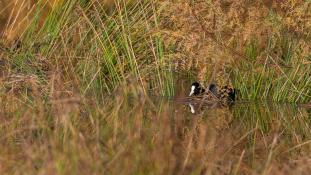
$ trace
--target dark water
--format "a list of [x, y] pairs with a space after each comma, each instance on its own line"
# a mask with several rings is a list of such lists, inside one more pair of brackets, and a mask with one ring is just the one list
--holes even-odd
[[166, 153], [175, 157], [174, 170], [176, 174], [184, 173], [185, 174], [192, 172], [200, 167], [198, 171], [202, 173], [230, 174], [240, 172], [237, 174], [260, 173], [258, 174], [273, 173], [289, 173], [306, 172], [310, 171], [311, 159], [311, 110], [300, 106], [296, 104], [279, 104], [271, 102], [249, 102], [238, 100], [231, 106], [203, 105], [191, 104], [187, 98], [189, 91], [189, 82], [181, 83], [176, 89], [176, 96], [172, 99], [153, 99], [155, 107], [161, 111], [157, 114], [159, 117], [159, 126], [164, 125], [165, 122], [169, 122], [169, 127], [159, 129], [170, 134], [166, 139], [173, 143], [172, 150]]
[[[268, 173], [278, 172], [285, 173], [287, 172], [296, 173], [302, 169], [305, 173], [309, 171], [311, 154], [311, 114], [310, 109], [303, 108], [293, 104], [280, 104], [257, 102], [237, 102], [233, 105], [229, 107], [197, 107], [190, 107], [188, 102], [184, 103], [179, 99], [166, 102], [162, 106], [168, 105], [170, 124], [169, 132], [172, 133], [170, 139], [173, 140], [174, 155], [177, 161], [175, 167], [176, 174], [187, 171], [191, 172], [199, 166], [197, 161], [203, 159], [214, 165], [206, 165], [211, 172], [218, 174], [226, 173], [231, 174], [236, 166], [241, 166], [239, 171], [247, 174], [250, 172], [263, 173], [270, 172]], [[193, 157], [188, 161], [185, 166], [185, 160], [188, 156]], [[249, 169], [248, 173], [245, 169]]]
[[106, 116], [100, 116], [99, 125], [102, 129], [101, 138], [101, 144], [105, 145], [104, 155], [111, 155], [112, 162], [107, 168], [111, 174], [217, 174], [308, 174], [311, 170], [311, 120], [310, 109], [304, 108], [294, 104], [278, 104], [270, 102], [247, 102], [239, 99], [232, 106], [202, 105], [191, 104], [187, 98], [190, 88], [191, 82], [176, 83], [175, 98], [170, 98], [144, 95], [143, 90], [136, 85], [127, 85], [126, 88], [121, 88], [117, 95], [109, 102], [110, 106], [105, 107], [103, 112]]

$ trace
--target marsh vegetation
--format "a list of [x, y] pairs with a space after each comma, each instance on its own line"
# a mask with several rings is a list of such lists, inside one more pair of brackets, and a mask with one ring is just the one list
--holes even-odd
[[[175, 2], [146, 0], [142, 1], [69, 0], [65, 1], [0, 0], [0, 30], [2, 36], [0, 46], [0, 144], [0, 174], [271, 174], [306, 174], [310, 171], [311, 135], [310, 131], [311, 63], [311, 1], [196, 1], [180, 0]], [[238, 90], [238, 99], [233, 106], [221, 108], [196, 108], [194, 115], [182, 99], [188, 95], [192, 80], [198, 80], [205, 84], [212, 82], [222, 85], [230, 85]]]

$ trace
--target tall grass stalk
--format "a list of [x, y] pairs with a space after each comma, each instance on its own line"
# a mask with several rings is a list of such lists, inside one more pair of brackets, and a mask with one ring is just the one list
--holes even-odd
[[[293, 46], [295, 42], [287, 38], [286, 40], [282, 40], [276, 44], [286, 45], [286, 47], [281, 58], [274, 55], [269, 46], [265, 52], [265, 60], [259, 59], [259, 55], [254, 52], [256, 46], [251, 43], [246, 48], [246, 54], [249, 59], [254, 61], [242, 61], [242, 64], [238, 68], [233, 71], [234, 82], [237, 89], [239, 89], [239, 94], [243, 99], [254, 100], [268, 100], [288, 102], [306, 102], [311, 98], [310, 89], [310, 80], [311, 68], [309, 64], [306, 64], [301, 61], [304, 58], [299, 58], [299, 53]], [[284, 61], [280, 59], [286, 59]]]
[[125, 82], [128, 78], [133, 77], [138, 80], [146, 93], [149, 84], [153, 81], [158, 90], [158, 94], [173, 96], [172, 89], [172, 72], [168, 71], [164, 50], [159, 32], [159, 27], [156, 20], [159, 20], [157, 2], [149, 1], [137, 1], [133, 2], [123, 1], [117, 1], [114, 10], [107, 11], [102, 4], [96, 1], [87, 3], [82, 7], [74, 8], [78, 6], [79, 1], [73, 0], [70, 1], [65, 1], [52, 10], [48, 15], [45, 22], [38, 32], [37, 28], [39, 19], [42, 13], [40, 7], [45, 6], [38, 1], [38, 9], [32, 23], [30, 23], [22, 41], [23, 45], [22, 51], [14, 55], [13, 63], [16, 71], [20, 71], [26, 73], [38, 74], [38, 67], [27, 66], [28, 62], [38, 62], [37, 58], [39, 53], [41, 57], [48, 58], [49, 63], [54, 71], [62, 71], [62, 76], [66, 81], [71, 79], [75, 81], [69, 83], [79, 88], [82, 94], [93, 94], [98, 97], [103, 97], [107, 94], [111, 93], [120, 83]]

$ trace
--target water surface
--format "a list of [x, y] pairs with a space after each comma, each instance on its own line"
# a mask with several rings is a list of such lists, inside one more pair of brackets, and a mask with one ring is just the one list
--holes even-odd
[[[157, 151], [144, 150], [142, 154], [157, 154], [155, 164], [159, 164], [165, 169], [173, 174], [187, 174], [191, 173], [196, 174], [247, 174], [252, 173], [256, 174], [275, 173], [306, 173], [310, 171], [311, 163], [311, 132], [310, 125], [311, 110], [294, 104], [280, 104], [269, 102], [247, 102], [240, 100], [236, 101], [234, 105], [227, 107], [192, 106], [192, 109], [186, 99], [189, 89], [189, 84], [181, 84], [176, 91], [176, 96], [172, 99], [151, 97], [152, 105], [144, 105], [143, 113], [146, 118], [145, 125], [141, 128], [144, 135], [149, 135], [153, 140], [152, 144], [155, 146]], [[165, 164], [157, 163], [158, 158], [166, 163]], [[154, 111], [153, 115], [149, 111]]]

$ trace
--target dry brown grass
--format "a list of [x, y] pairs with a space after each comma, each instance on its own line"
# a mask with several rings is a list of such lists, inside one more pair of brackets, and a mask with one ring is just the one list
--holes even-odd
[[[59, 6], [65, 1], [61, 0], [43, 0], [39, 1], [31, 0], [1, 0], [0, 3], [0, 35], [9, 43], [15, 40], [20, 39], [29, 26], [32, 25], [35, 15], [39, 15], [39, 21], [37, 24], [38, 31], [42, 27], [49, 13]], [[96, 2], [100, 3], [106, 6], [108, 9], [115, 5], [114, 0], [96, 0], [92, 3]], [[38, 10], [41, 11], [37, 14]]]
[[[173, 55], [170, 56], [174, 59], [176, 70], [193, 70], [202, 81], [207, 77], [216, 81], [220, 81], [221, 84], [228, 81], [228, 68], [236, 67], [247, 59], [246, 49], [250, 43], [255, 42], [257, 51], [255, 60], [262, 65], [265, 61], [267, 55], [271, 55], [274, 59], [279, 60], [284, 54], [282, 51], [282, 39], [287, 38], [291, 41], [293, 37], [296, 50], [294, 56], [296, 61], [307, 61], [311, 51], [311, 33], [311, 25], [310, 21], [311, 17], [311, 7], [310, 2], [304, 1], [221, 1], [217, 0], [213, 1], [196, 1], [181, 0], [174, 2], [162, 2], [168, 7], [163, 14], [162, 25], [164, 29], [164, 34], [167, 48], [172, 50]], [[223, 73], [223, 77], [217, 77], [215, 76]]]
[[[152, 94], [160, 94], [166, 82], [160, 80], [165, 76], [159, 72], [168, 68], [164, 63], [173, 59], [176, 71], [192, 71], [202, 80], [214, 80], [220, 83], [231, 83], [231, 72], [234, 67], [253, 62], [261, 64], [265, 55], [273, 56], [277, 63], [281, 63], [283, 37], [289, 35], [294, 38], [297, 49], [293, 54], [292, 62], [301, 62], [307, 65], [310, 52], [310, 20], [310, 3], [301, 1], [208, 1], [192, 2], [179, 0], [175, 2], [163, 1], [156, 3], [138, 3], [126, 9], [121, 2], [115, 14], [107, 15], [99, 0], [87, 7], [82, 7], [77, 4], [65, 20], [59, 23], [52, 21], [49, 30], [53, 36], [43, 32], [42, 37], [30, 37], [31, 41], [22, 41], [21, 47], [7, 48], [0, 46], [0, 174], [172, 174], [308, 174], [311, 170], [311, 156], [310, 109], [299, 108], [295, 105], [251, 104], [237, 104], [232, 108], [198, 110], [197, 115], [191, 114], [188, 106], [183, 103], [155, 97], [147, 93], [151, 88]], [[189, 89], [189, 81], [177, 83], [175, 96], [183, 98]], [[256, 43], [257, 54], [248, 54], [252, 41]], [[266, 64], [274, 69], [284, 65], [272, 63]], [[297, 82], [302, 81], [299, 77], [301, 69], [297, 69]], [[164, 40], [166, 50], [163, 50], [160, 38]], [[309, 79], [305, 79], [308, 86], [302, 88], [309, 89]], [[8, 21], [1, 14], [0, 21]], [[273, 46], [267, 47], [267, 41], [271, 41]], [[152, 81], [159, 80], [159, 85]], [[20, 36], [22, 32], [14, 36]], [[302, 69], [308, 73], [308, 69]]]
[[[39, 3], [36, 3], [36, 1], [30, 0], [1, 0], [0, 5], [1, 3], [1, 18], [2, 16], [1, 25], [2, 27], [0, 32], [1, 34], [6, 40], [10, 42], [14, 40], [19, 38], [25, 31], [30, 24], [33, 19], [35, 12], [39, 7]], [[38, 25], [38, 27], [42, 26], [47, 15], [56, 5], [62, 2], [59, 0], [54, 0], [52, 1], [42, 1], [42, 5], [40, 15], [42, 16]]]
[[1, 114], [1, 123], [0, 132], [4, 133], [0, 139], [1, 144], [0, 149], [1, 159], [0, 174], [7, 174], [103, 174], [247, 174], [307, 174], [310, 170], [310, 131], [308, 118], [309, 114], [305, 109], [288, 106], [267, 106], [247, 104], [233, 110], [223, 109], [204, 110], [197, 115], [191, 115], [188, 107], [182, 104], [164, 100], [152, 99], [144, 93], [138, 82], [132, 80], [119, 87], [111, 97], [106, 98], [106, 101], [99, 103], [89, 98], [80, 98], [78, 94], [63, 87], [64, 81], [57, 75], [53, 75], [48, 86], [53, 90], [48, 99], [44, 100], [37, 98], [31, 101], [25, 96], [15, 96], [9, 93], [0, 97]]

